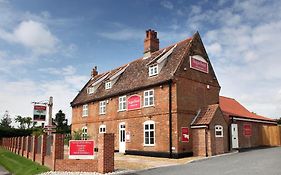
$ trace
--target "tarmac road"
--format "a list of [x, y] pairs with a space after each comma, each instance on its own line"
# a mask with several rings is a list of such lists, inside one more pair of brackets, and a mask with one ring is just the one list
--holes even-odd
[[216, 157], [195, 162], [183, 165], [166, 167], [159, 168], [147, 170], [131, 173], [127, 173], [127, 175], [189, 175], [281, 175], [281, 147], [277, 147], [273, 148], [268, 148], [251, 150], [234, 154]]
[[10, 173], [1, 166], [0, 167], [0, 175], [10, 175]]

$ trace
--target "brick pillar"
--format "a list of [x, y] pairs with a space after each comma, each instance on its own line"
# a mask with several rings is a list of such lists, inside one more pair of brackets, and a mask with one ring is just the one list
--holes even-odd
[[32, 146], [32, 161], [35, 161], [37, 149], [38, 137], [39, 136], [33, 136], [32, 139], [32, 143], [33, 141]]
[[26, 139], [26, 158], [29, 158], [31, 153], [30, 152], [29, 148], [31, 145], [31, 136], [27, 136]]
[[21, 151], [20, 155], [23, 156], [24, 156], [24, 152], [26, 149], [26, 138], [25, 137], [21, 137]]
[[41, 164], [44, 165], [44, 164], [46, 153], [47, 138], [47, 135], [45, 134], [43, 134], [41, 138], [42, 139], [41, 142]]
[[21, 139], [22, 141], [21, 137], [19, 137], [17, 138], [18, 142], [18, 144], [17, 148], [18, 146], [17, 150], [17, 154], [20, 154], [21, 148]]
[[104, 173], [113, 172], [114, 170], [114, 134], [112, 133], [107, 133], [103, 134], [99, 134], [98, 139], [98, 172], [100, 173]]
[[53, 166], [53, 170], [56, 170], [56, 166], [55, 168], [56, 163], [56, 159], [63, 159], [64, 157], [64, 135], [60, 134], [54, 134], [53, 139], [53, 152], [52, 156]]
[[17, 148], [18, 142], [17, 144], [18, 140], [17, 137], [14, 137], [14, 147], [13, 152], [16, 153], [17, 152]]

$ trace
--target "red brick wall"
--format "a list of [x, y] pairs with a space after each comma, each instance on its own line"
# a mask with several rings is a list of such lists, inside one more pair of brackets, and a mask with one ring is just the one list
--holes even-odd
[[59, 171], [74, 171], [91, 172], [97, 172], [98, 168], [98, 160], [88, 160], [90, 159], [83, 160], [65, 159], [61, 159], [56, 161], [56, 170]]

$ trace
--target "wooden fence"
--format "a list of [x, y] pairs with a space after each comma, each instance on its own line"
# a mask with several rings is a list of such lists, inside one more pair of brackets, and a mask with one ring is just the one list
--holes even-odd
[[281, 146], [281, 126], [263, 126], [262, 131], [262, 139], [263, 145], [268, 146]]

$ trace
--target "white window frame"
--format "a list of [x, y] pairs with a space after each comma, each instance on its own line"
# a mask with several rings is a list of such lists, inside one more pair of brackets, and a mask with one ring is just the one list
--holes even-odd
[[118, 102], [118, 111], [125, 111], [127, 108], [127, 101], [126, 96], [120, 96]]
[[[148, 90], [144, 91], [144, 97], [143, 106], [146, 107], [154, 106], [154, 102], [155, 98], [154, 97], [154, 89], [150, 89], [152, 90]], [[152, 102], [150, 105], [151, 100], [152, 98]], [[152, 92], [152, 95], [149, 93]], [[146, 101], [147, 99], [147, 103], [146, 105]]]
[[112, 84], [111, 81], [109, 81], [105, 83], [105, 89], [107, 90], [112, 88]]
[[[145, 146], [155, 146], [156, 134], [155, 126], [155, 122], [151, 120], [147, 121], [146, 120], [143, 124], [143, 132], [144, 130], [143, 134], [144, 142], [143, 141], [144, 145]], [[153, 143], [151, 143], [151, 135], [150, 135], [153, 130], [154, 135], [153, 139]], [[145, 133], [148, 132], [148, 143], [146, 143], [146, 140]], [[150, 125], [153, 125], [153, 129], [150, 128]], [[148, 129], [144, 128], [147, 126], [145, 125], [148, 125]]]
[[[219, 125], [215, 125], [215, 137], [223, 137], [223, 126]], [[217, 134], [217, 132], [221, 132], [221, 134]]]
[[157, 71], [159, 71], [158, 66], [158, 64], [154, 64], [156, 65], [149, 66], [149, 74], [150, 78], [152, 76], [158, 75], [159, 72]]
[[82, 113], [82, 117], [87, 117], [88, 115], [88, 104], [84, 104], [83, 106]]
[[100, 125], [99, 128], [99, 133], [106, 133], [106, 125], [102, 124], [104, 125]]
[[90, 94], [94, 93], [95, 89], [95, 88], [91, 86], [87, 88], [88, 92], [88, 94]]
[[106, 114], [106, 101], [100, 101], [99, 106], [99, 114]]
[[88, 128], [85, 126], [83, 127], [82, 127], [81, 131], [82, 129], [81, 138], [83, 140], [87, 140], [88, 136]]

